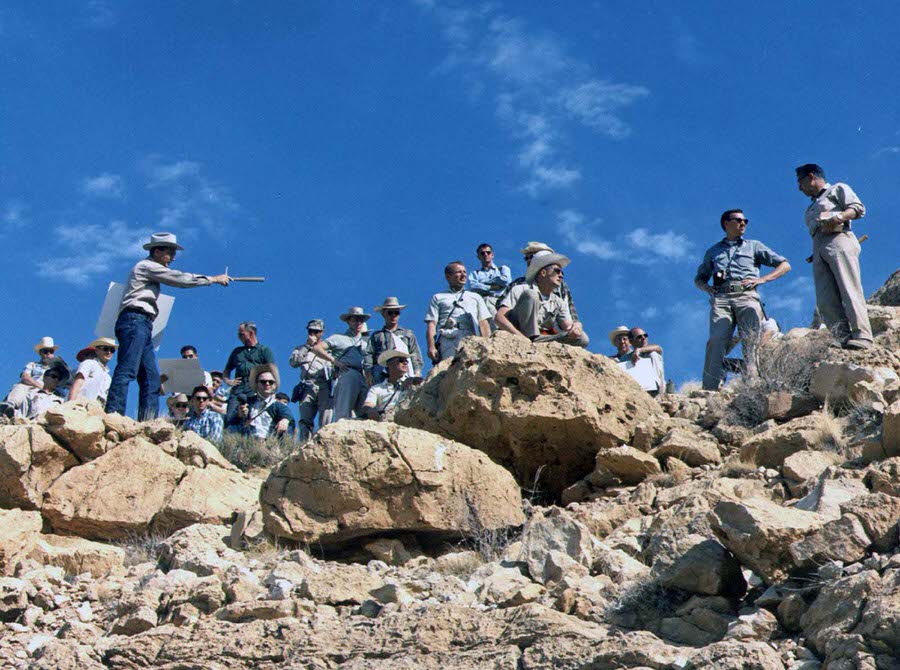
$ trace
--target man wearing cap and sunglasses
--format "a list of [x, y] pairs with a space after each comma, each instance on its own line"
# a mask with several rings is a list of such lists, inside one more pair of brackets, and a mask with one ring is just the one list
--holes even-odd
[[345, 313], [340, 315], [340, 319], [349, 325], [345, 334], [334, 334], [316, 344], [312, 349], [318, 357], [328, 362], [333, 366], [337, 379], [333, 386], [333, 406], [331, 422], [362, 415], [362, 408], [368, 388], [363, 373], [363, 367], [367, 345], [367, 339], [363, 333], [364, 325], [371, 315], [364, 312], [363, 307], [353, 306]]
[[[790, 271], [791, 267], [787, 260], [758, 241], [745, 239], [743, 235], [749, 222], [742, 209], [731, 209], [721, 213], [720, 224], [727, 236], [707, 250], [694, 278], [695, 286], [710, 296], [709, 338], [707, 344], [703, 375], [703, 389], [717, 390], [725, 378], [724, 359], [736, 325], [742, 340], [747, 372], [751, 375], [755, 373], [755, 350], [764, 317], [757, 286], [775, 280]], [[763, 265], [773, 267], [773, 271], [761, 277], [758, 269]]]
[[[526, 264], [526, 269], [538, 252], [545, 252], [555, 253], [553, 249], [544, 243], [535, 241], [530, 241], [520, 251]], [[570, 289], [563, 277], [554, 292], [566, 302], [573, 321], [578, 321], [578, 315]], [[526, 278], [524, 275], [513, 280], [505, 289], [497, 301], [498, 305], [515, 286], [526, 283]]]
[[317, 356], [313, 349], [322, 338], [325, 327], [324, 321], [320, 319], [311, 319], [307, 325], [308, 336], [305, 343], [294, 349], [289, 360], [291, 367], [300, 369], [299, 383], [294, 389], [291, 400], [299, 403], [299, 419], [297, 435], [299, 441], [304, 442], [310, 438], [315, 431], [315, 420], [318, 413], [319, 427], [330, 422], [332, 409], [331, 387], [332, 367], [327, 361]]
[[582, 323], [573, 320], [567, 304], [555, 291], [562, 283], [563, 269], [570, 261], [567, 257], [547, 251], [538, 251], [530, 262], [526, 274], [526, 283], [515, 285], [500, 303], [495, 319], [498, 328], [536, 342], [548, 342], [553, 341], [586, 348], [590, 338], [583, 332]]
[[27, 409], [27, 402], [30, 393], [43, 388], [43, 375], [47, 369], [57, 361], [56, 352], [59, 348], [54, 342], [52, 337], [44, 336], [33, 348], [34, 352], [40, 357], [38, 361], [31, 361], [27, 363], [21, 373], [19, 382], [13, 385], [3, 403], [4, 414], [11, 413], [16, 416], [24, 416]]
[[379, 384], [387, 378], [387, 370], [377, 362], [382, 352], [392, 349], [404, 351], [410, 354], [408, 375], [412, 377], [421, 375], [424, 365], [421, 352], [414, 331], [399, 326], [400, 313], [407, 306], [399, 304], [398, 298], [393, 296], [385, 298], [382, 305], [376, 306], [374, 310], [381, 313], [384, 320], [384, 328], [374, 332], [369, 335], [364, 364], [364, 369], [370, 384]]
[[158, 313], [157, 303], [161, 284], [181, 288], [190, 288], [215, 284], [227, 286], [231, 279], [225, 274], [210, 276], [193, 274], [170, 269], [169, 265], [174, 261], [177, 251], [183, 250], [173, 233], [153, 233], [149, 241], [142, 246], [150, 254], [134, 266], [129, 274], [115, 327], [115, 333], [120, 345], [119, 356], [110, 387], [106, 408], [107, 413], [125, 414], [129, 383], [137, 378], [139, 389], [138, 420], [148, 420], [158, 417], [160, 378], [152, 339], [153, 323]]

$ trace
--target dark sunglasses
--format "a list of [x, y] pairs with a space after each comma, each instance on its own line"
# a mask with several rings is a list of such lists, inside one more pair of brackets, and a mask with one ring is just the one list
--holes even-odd
[[56, 351], [55, 350], [51, 348], [48, 348], [44, 349], [40, 349], [39, 352], [42, 355], [52, 354]]
[[397, 310], [390, 309], [388, 310], [383, 310], [384, 315], [392, 315], [390, 316], [396, 315], [400, 315], [401, 311]]
[[478, 252], [478, 255], [492, 255], [494, 252], [491, 250], [483, 250]]
[[58, 374], [54, 372], [47, 372], [42, 376], [45, 378], [50, 378], [60, 380], [62, 377]]
[[273, 385], [276, 383], [274, 379], [273, 380], [265, 379], [259, 379], [257, 383], [262, 384], [269, 385]]
[[549, 269], [549, 274], [553, 275], [557, 274], [561, 276], [564, 276], [564, 272], [561, 268], [557, 267]]
[[630, 336], [634, 339], [648, 339], [649, 335], [645, 333], [643, 334], [639, 334], [632, 336]]
[[322, 330], [312, 329], [308, 329], [308, 333], [311, 334], [318, 334], [323, 332]]
[[193, 399], [203, 402], [211, 400], [209, 396], [193, 396]]
[[744, 223], [745, 225], [749, 225], [750, 221], [749, 219], [745, 218], [730, 218], [726, 220], [732, 222]]
[[189, 405], [188, 403], [176, 403], [173, 407], [180, 409], [186, 409], [190, 406]]
[[110, 352], [115, 352], [115, 348], [108, 346], [102, 345], [94, 347], [97, 351]]

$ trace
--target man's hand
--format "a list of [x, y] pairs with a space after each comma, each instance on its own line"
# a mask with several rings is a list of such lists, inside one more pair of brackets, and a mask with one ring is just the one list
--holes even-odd
[[580, 337], [583, 333], [583, 327], [581, 323], [576, 321], [567, 331], [570, 337], [575, 338]]
[[748, 278], [744, 279], [741, 283], [745, 290], [749, 290], [754, 288], [762, 284], [766, 283], [767, 280], [761, 277], [755, 278]]
[[634, 348], [631, 355], [631, 359], [630, 359], [632, 363], [637, 364], [641, 357], [642, 350], [638, 347], [639, 348]]
[[308, 335], [307, 339], [306, 344], [311, 347], [316, 345], [315, 344], [319, 341], [316, 337], [312, 335]]
[[435, 365], [438, 361], [439, 356], [437, 350], [436, 346], [429, 346], [428, 351], [428, 356]]
[[236, 377], [232, 379], [223, 379], [224, 383], [231, 387], [234, 387], [240, 385], [242, 381], [242, 377]]
[[221, 274], [209, 278], [211, 283], [215, 284], [219, 284], [223, 286], [228, 286], [232, 279], [226, 274]]

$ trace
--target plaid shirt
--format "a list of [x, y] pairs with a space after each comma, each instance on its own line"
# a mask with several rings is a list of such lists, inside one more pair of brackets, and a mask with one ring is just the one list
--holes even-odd
[[197, 433], [205, 439], [216, 444], [221, 443], [223, 431], [223, 420], [222, 415], [207, 409], [197, 416], [192, 408], [190, 415], [185, 422], [183, 428], [186, 431], [190, 430]]

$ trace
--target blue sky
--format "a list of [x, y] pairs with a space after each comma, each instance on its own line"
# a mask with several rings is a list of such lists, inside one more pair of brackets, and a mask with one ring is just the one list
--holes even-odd
[[492, 242], [498, 259], [521, 273], [519, 249], [527, 240], [543, 240], [573, 259], [566, 273], [595, 352], [609, 353], [607, 331], [620, 324], [643, 326], [664, 349], [668, 374], [680, 382], [700, 376], [707, 326], [707, 302], [691, 281], [704, 250], [722, 236], [717, 219], [723, 209], [742, 206], [752, 222], [748, 233], [789, 258], [794, 270], [763, 290], [769, 312], [788, 327], [808, 323], [814, 305], [807, 235], [801, 220], [806, 201], [797, 189], [792, 168], [810, 160], [826, 166], [830, 180], [850, 182], [870, 211], [855, 231], [872, 236], [863, 247], [863, 287], [871, 294], [897, 266], [898, 235], [890, 202], [900, 167], [900, 114], [891, 91], [900, 90], [896, 37], [900, 8], [896, 3], [778, 2], [513, 3], [389, 2], [13, 2], [0, 5], [0, 237], [7, 261], [7, 287], [0, 304], [12, 327], [0, 374], [11, 385], [40, 336], [53, 335], [68, 359], [90, 340], [108, 282], [123, 281], [151, 230], [173, 230], [186, 245], [174, 266], [191, 272], [266, 275], [266, 284], [173, 291], [177, 301], [159, 356], [175, 357], [181, 344], [194, 343], [206, 368], [220, 368], [234, 345], [237, 322], [254, 319], [283, 366], [310, 317], [324, 317], [330, 333], [341, 325], [336, 316], [351, 304], [371, 308], [389, 294], [410, 305], [401, 321], [424, 337], [423, 315], [430, 295], [443, 287], [442, 265], [459, 257], [474, 267], [477, 243]]

